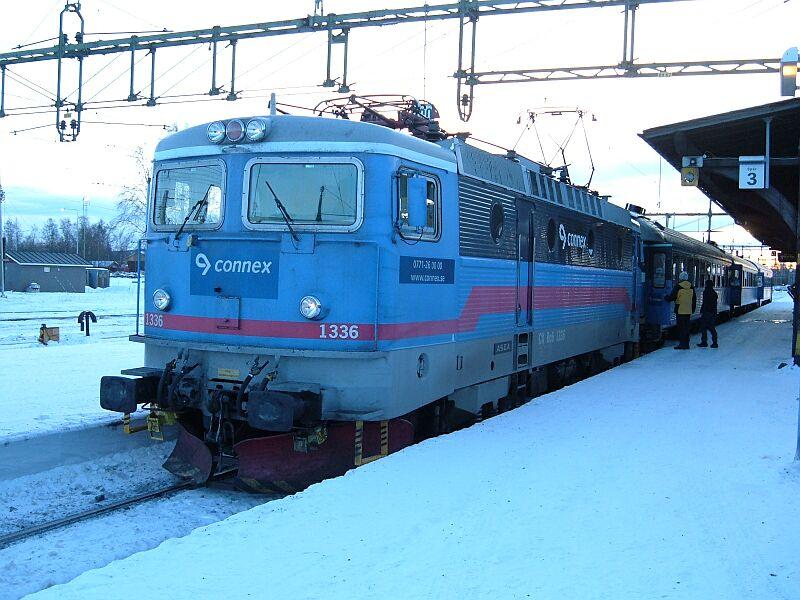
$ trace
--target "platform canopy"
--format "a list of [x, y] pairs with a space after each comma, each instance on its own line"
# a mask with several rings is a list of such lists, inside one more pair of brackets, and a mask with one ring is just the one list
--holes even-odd
[[[684, 156], [703, 156], [704, 160], [699, 179], [699, 188], [730, 215], [753, 236], [773, 249], [781, 251], [781, 261], [796, 262], [798, 197], [800, 193], [800, 181], [798, 177], [800, 149], [800, 98], [710, 116], [649, 129], [639, 135], [676, 169], [680, 170]], [[771, 118], [771, 133], [770, 154], [771, 158], [770, 185], [768, 189], [756, 190], [739, 190], [739, 156], [765, 156], [765, 119]]]

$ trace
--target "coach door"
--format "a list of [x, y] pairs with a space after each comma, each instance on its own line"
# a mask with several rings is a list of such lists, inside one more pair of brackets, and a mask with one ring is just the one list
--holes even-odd
[[516, 241], [517, 245], [516, 278], [516, 324], [520, 327], [531, 327], [533, 323], [533, 302], [534, 288], [533, 284], [534, 272], [535, 242], [535, 223], [534, 206], [529, 202], [522, 200], [517, 200], [517, 222]]
[[742, 305], [742, 290], [743, 280], [742, 282], [743, 273], [741, 265], [734, 264], [729, 269], [729, 302], [732, 307]]

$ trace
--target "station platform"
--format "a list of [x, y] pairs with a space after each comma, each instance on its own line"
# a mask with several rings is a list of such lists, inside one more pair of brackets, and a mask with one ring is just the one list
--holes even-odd
[[691, 351], [663, 349], [460, 432], [433, 439], [282, 500], [273, 501], [79, 577], [72, 582], [43, 591], [37, 597], [56, 599], [126, 597], [168, 590], [171, 598], [253, 597], [350, 599], [421, 598], [501, 599], [800, 598], [800, 502], [800, 466], [794, 463], [799, 373], [790, 364], [791, 302], [779, 291], [773, 303], [719, 327], [720, 349], [698, 349], [695, 334]]

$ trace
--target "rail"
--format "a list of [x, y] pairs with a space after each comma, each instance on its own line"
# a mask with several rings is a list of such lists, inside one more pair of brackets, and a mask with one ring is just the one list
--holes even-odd
[[142, 494], [103, 506], [91, 509], [20, 530], [0, 537], [0, 550], [32, 537], [119, 510], [126, 507], [162, 497], [191, 488], [196, 485], [192, 482], [181, 482], [153, 491]]

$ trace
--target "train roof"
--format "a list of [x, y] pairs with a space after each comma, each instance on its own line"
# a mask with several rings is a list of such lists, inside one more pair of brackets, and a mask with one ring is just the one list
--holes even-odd
[[[427, 141], [384, 126], [352, 120], [314, 116], [275, 115], [257, 117], [269, 121], [269, 131], [264, 142], [238, 143], [239, 151], [262, 152], [339, 152], [346, 151], [398, 155], [420, 163], [469, 176], [517, 193], [523, 194], [579, 212], [583, 212], [626, 227], [638, 229], [639, 225], [626, 210], [611, 203], [606, 198], [554, 178], [551, 168], [514, 153], [494, 154], [458, 138], [450, 138], [437, 142]], [[232, 145], [214, 144], [207, 139], [207, 123], [177, 132], [162, 139], [156, 148], [155, 160], [162, 160], [217, 155], [232, 151]], [[245, 124], [256, 116], [238, 118]]]
[[634, 215], [634, 218], [641, 224], [642, 236], [645, 242], [658, 243], [667, 243], [692, 253], [718, 258], [725, 258], [729, 260], [733, 259], [733, 256], [726, 253], [714, 244], [700, 241], [690, 237], [684, 234], [662, 226], [652, 221], [643, 215]]
[[742, 266], [760, 273], [764, 269], [757, 263], [748, 259], [736, 256], [732, 256], [734, 263], [742, 265]]
[[632, 213], [633, 217], [640, 223], [642, 235], [645, 242], [670, 244], [691, 254], [724, 259], [733, 264], [738, 264], [758, 272], [766, 271], [766, 268], [753, 261], [736, 256], [725, 252], [714, 244], [700, 241], [674, 230], [666, 228], [652, 221], [643, 215]]
[[[327, 151], [325, 145], [330, 143], [333, 151], [341, 151], [349, 146], [352, 151], [373, 152], [387, 152], [390, 146], [396, 155], [398, 149], [418, 156], [419, 160], [452, 171], [456, 169], [455, 159], [452, 152], [436, 144], [378, 125], [343, 119], [282, 115], [261, 117], [270, 123], [269, 134], [264, 142], [240, 144], [240, 148], [246, 148], [253, 152], [277, 151]], [[155, 160], [161, 160], [197, 155], [221, 154], [227, 146], [215, 144], [207, 139], [207, 123], [177, 132], [161, 140], [156, 149]], [[255, 117], [250, 116], [239, 119], [244, 123]]]

